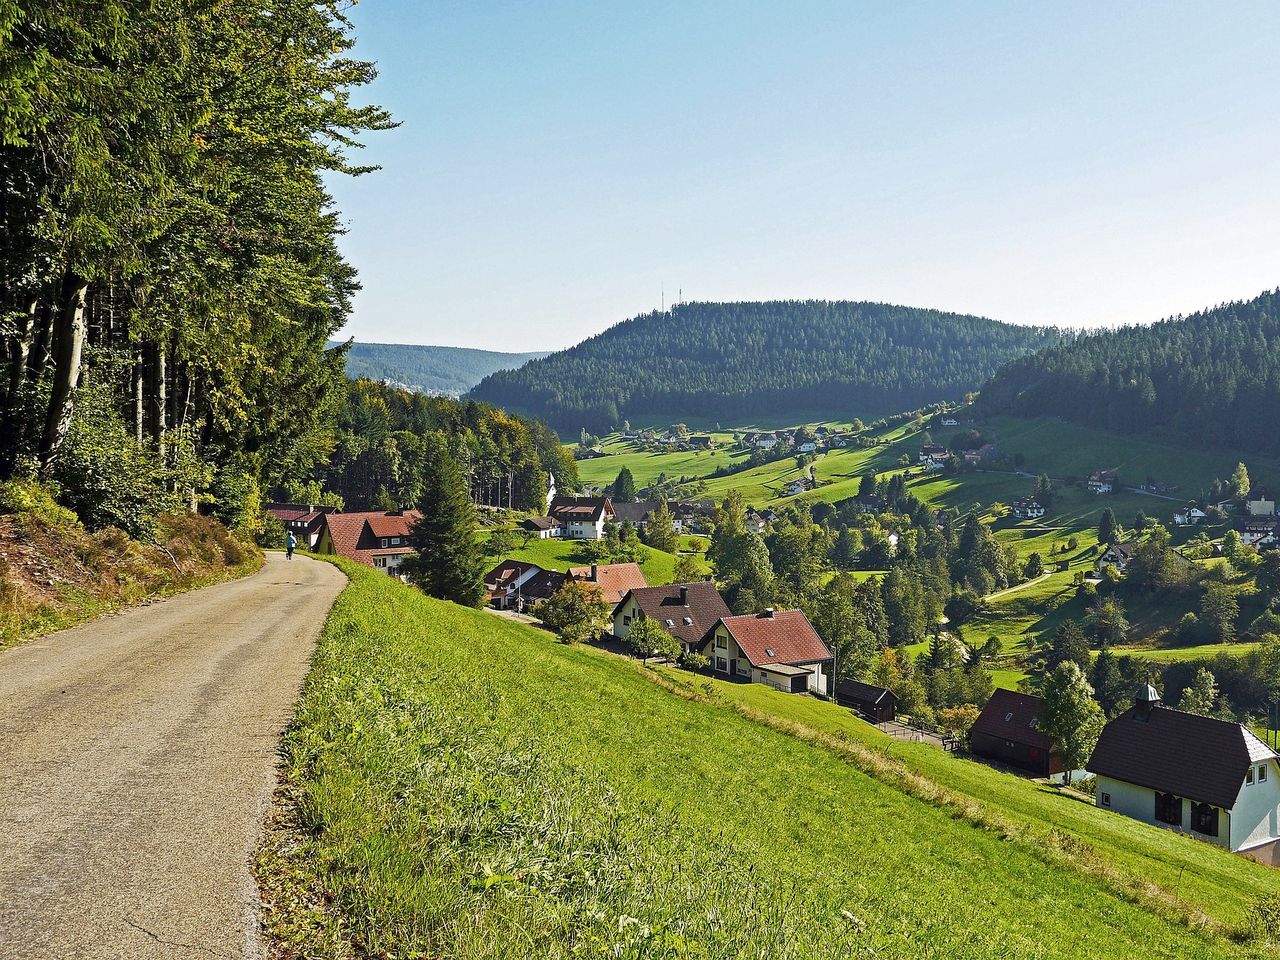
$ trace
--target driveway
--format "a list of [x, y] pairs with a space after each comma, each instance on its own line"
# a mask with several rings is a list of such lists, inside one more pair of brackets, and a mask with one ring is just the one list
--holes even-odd
[[0, 655], [0, 935], [0, 956], [8, 960], [265, 957], [258, 930], [258, 899], [248, 862], [276, 782], [277, 746], [295, 705], [320, 627], [346, 579], [334, 566], [313, 560], [270, 555], [262, 571], [250, 577], [188, 593], [40, 639]]

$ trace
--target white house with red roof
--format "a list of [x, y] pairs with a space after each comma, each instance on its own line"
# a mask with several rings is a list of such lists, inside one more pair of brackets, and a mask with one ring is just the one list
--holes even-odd
[[369, 511], [326, 514], [316, 549], [318, 553], [339, 555], [395, 576], [399, 576], [399, 567], [405, 555], [413, 552], [410, 542], [411, 527], [421, 517], [417, 510], [398, 511]]
[[315, 550], [322, 532], [325, 514], [336, 512], [335, 507], [306, 504], [272, 502], [264, 507], [265, 512], [279, 520], [289, 533], [293, 533], [300, 545], [306, 549]]
[[785, 692], [809, 692], [826, 694], [834, 658], [801, 609], [776, 611], [771, 608], [759, 614], [722, 617], [707, 635], [702, 649], [716, 672], [767, 684]]

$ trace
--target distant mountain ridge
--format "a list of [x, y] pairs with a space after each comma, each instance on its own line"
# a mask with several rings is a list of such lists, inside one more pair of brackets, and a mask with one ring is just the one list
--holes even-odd
[[879, 416], [958, 396], [977, 388], [1006, 361], [1057, 341], [1061, 334], [1054, 330], [1013, 325], [975, 316], [871, 302], [807, 300], [728, 303], [690, 303], [626, 320], [575, 346], [511, 370], [492, 373], [471, 391], [475, 398], [537, 416], [563, 432], [585, 427], [595, 432], [618, 426], [623, 419], [707, 417], [732, 421], [754, 416], [825, 411], [846, 416]]
[[1270, 291], [1248, 301], [1234, 302], [1148, 325], [1077, 334], [1042, 352], [1010, 361], [983, 387], [978, 406], [984, 412], [1051, 416], [1127, 434], [1203, 448], [1233, 448], [1246, 453], [1280, 455], [1280, 335], [1280, 291]]
[[487, 376], [497, 371], [517, 368], [530, 360], [547, 356], [546, 352], [511, 353], [447, 346], [371, 343], [357, 342], [352, 344], [346, 358], [346, 373], [351, 378], [384, 381], [406, 389], [436, 395], [459, 396], [466, 393]]

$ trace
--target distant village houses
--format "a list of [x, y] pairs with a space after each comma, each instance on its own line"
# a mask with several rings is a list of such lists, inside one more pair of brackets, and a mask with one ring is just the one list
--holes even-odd
[[1095, 495], [1105, 495], [1114, 493], [1119, 485], [1118, 472], [1115, 468], [1114, 469], [1096, 470], [1089, 475], [1086, 485], [1089, 492]]

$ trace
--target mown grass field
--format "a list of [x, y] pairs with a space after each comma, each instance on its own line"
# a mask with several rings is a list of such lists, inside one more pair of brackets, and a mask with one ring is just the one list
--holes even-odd
[[[426, 598], [385, 576], [344, 563], [352, 582], [331, 611], [286, 745], [284, 803], [258, 857], [268, 931], [305, 956], [730, 958], [917, 957], [1207, 958], [1263, 955], [1242, 937], [1241, 915], [1253, 896], [1280, 891], [1280, 875], [1213, 849], [1026, 789], [1018, 781], [939, 755], [926, 758], [840, 727], [851, 721], [758, 709], [752, 717], [719, 686], [679, 685], [623, 658], [564, 646], [532, 628]], [[788, 711], [823, 705], [797, 697]], [[743, 698], [769, 691], [742, 687]]]
[[[545, 569], [563, 572], [572, 566], [590, 565], [592, 561], [583, 541], [558, 539], [534, 539], [505, 553], [502, 558], [490, 557], [488, 563], [490, 567], [501, 559], [515, 559], [534, 563]], [[639, 565], [650, 585], [668, 584], [672, 581], [676, 559], [675, 555], [646, 546], [645, 560]], [[710, 568], [700, 554], [694, 554], [704, 572], [709, 572]]]

